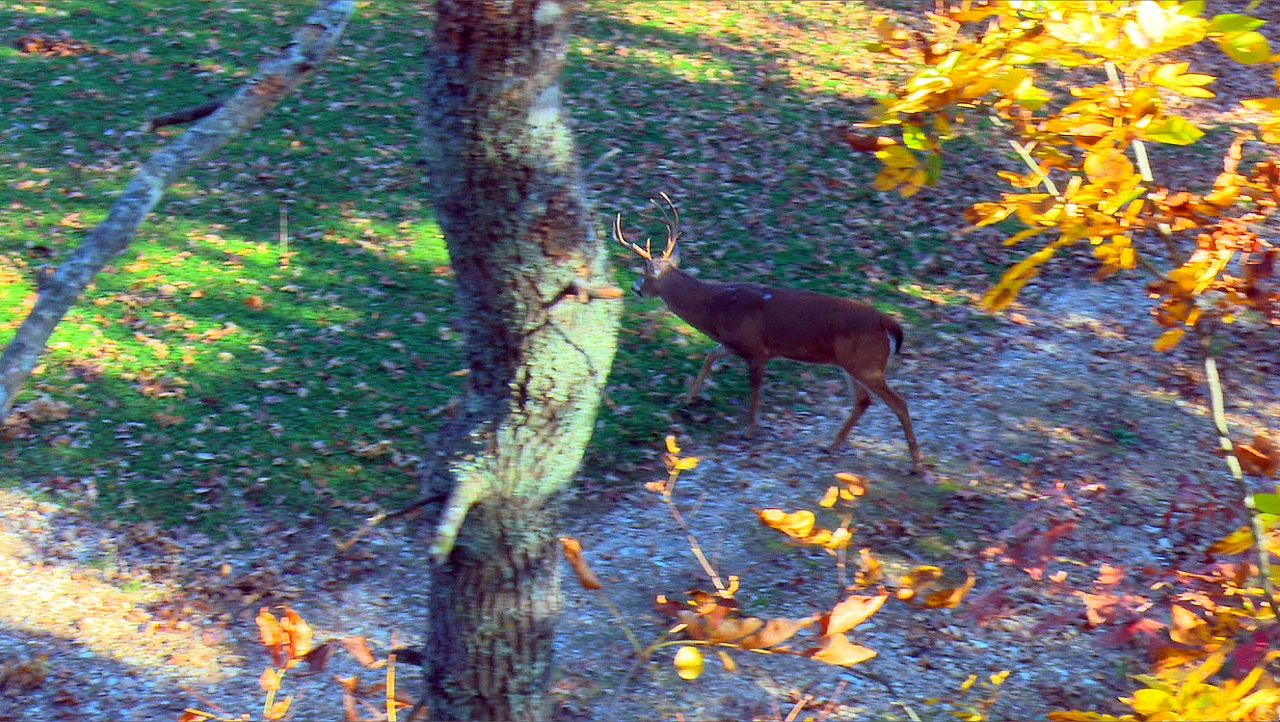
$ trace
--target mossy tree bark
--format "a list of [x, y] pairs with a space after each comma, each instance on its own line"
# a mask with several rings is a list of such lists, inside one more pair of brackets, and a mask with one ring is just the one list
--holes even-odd
[[554, 625], [560, 611], [556, 502], [577, 470], [594, 425], [603, 385], [614, 357], [619, 302], [589, 298], [580, 289], [605, 284], [604, 246], [594, 227], [574, 144], [560, 106], [560, 76], [564, 65], [570, 19], [579, 0], [438, 0], [425, 109], [425, 132], [434, 201], [456, 275], [458, 298], [464, 313], [469, 369], [462, 408], [441, 434], [442, 460], [427, 483], [451, 498], [440, 523], [457, 534], [451, 544], [436, 540], [425, 666], [432, 719], [548, 720]]

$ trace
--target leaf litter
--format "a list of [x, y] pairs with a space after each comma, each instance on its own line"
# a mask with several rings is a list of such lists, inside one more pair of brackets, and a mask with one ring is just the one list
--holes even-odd
[[[908, 351], [890, 370], [911, 405], [935, 476], [928, 487], [901, 476], [904, 455], [891, 415], [874, 406], [838, 457], [818, 454], [849, 404], [829, 374], [793, 366], [771, 375], [761, 439], [738, 439], [742, 372], [730, 369], [688, 410], [668, 404], [699, 362], [707, 342], [680, 333], [663, 308], [636, 307], [622, 342], [644, 374], [621, 375], [609, 392], [645, 418], [614, 407], [626, 441], [655, 448], [626, 458], [639, 477], [660, 466], [658, 440], [669, 431], [705, 462], [680, 482], [697, 503], [693, 522], [722, 570], [743, 576], [743, 602], [771, 617], [802, 619], [841, 600], [825, 562], [780, 546], [752, 519], [751, 506], [814, 507], [833, 474], [856, 474], [868, 489], [854, 520], [855, 544], [872, 548], [891, 580], [922, 564], [971, 569], [977, 580], [971, 597], [952, 613], [889, 602], [858, 630], [856, 642], [879, 653], [864, 669], [896, 686], [794, 660], [737, 656], [738, 674], [704, 673], [695, 685], [671, 686], [667, 666], [648, 669], [617, 690], [631, 664], [625, 640], [595, 598], [571, 587], [558, 645], [562, 672], [554, 690], [563, 719], [755, 718], [810, 694], [815, 706], [848, 685], [835, 719], [901, 715], [894, 704], [950, 694], [970, 674], [1014, 670], [995, 710], [1016, 718], [1074, 706], [1107, 709], [1129, 686], [1161, 570], [1184, 564], [1236, 524], [1215, 488], [1224, 478], [1206, 417], [1202, 380], [1192, 357], [1150, 354], [1153, 329], [1137, 281], [1095, 286], [1063, 263], [1032, 282], [1015, 314], [993, 319], [972, 311], [972, 302], [1008, 255], [987, 237], [948, 235], [1002, 159], [981, 147], [943, 190], [904, 201], [868, 192], [871, 171], [841, 149], [840, 135], [866, 103], [863, 93], [898, 70], [867, 63], [847, 36], [865, 32], [866, 10], [843, 4], [606, 3], [588, 10], [569, 76], [570, 106], [587, 160], [620, 143], [625, 153], [591, 180], [603, 215], [640, 210], [654, 190], [670, 188], [691, 226], [688, 262], [707, 276], [745, 278], [874, 297], [908, 318]], [[349, 292], [386, 300], [396, 263], [416, 253], [397, 229], [398, 211], [420, 215], [421, 204], [394, 209], [308, 200], [317, 218], [339, 209], [340, 224], [301, 229], [296, 243], [324, 243], [343, 251], [340, 262], [299, 279], [272, 248], [213, 222], [192, 224], [190, 257], [169, 256], [159, 247], [122, 260], [122, 282], [98, 297], [131, 309], [119, 332], [76, 338], [52, 357], [68, 378], [47, 384], [51, 402], [30, 407], [16, 435], [45, 449], [81, 449], [108, 417], [112, 439], [128, 451], [176, 439], [166, 469], [130, 470], [131, 453], [81, 473], [53, 475], [39, 485], [52, 502], [7, 492], [0, 500], [5, 626], [0, 631], [0, 718], [72, 710], [86, 718], [169, 719], [191, 701], [182, 684], [229, 709], [251, 709], [261, 666], [253, 619], [263, 605], [289, 604], [315, 626], [318, 638], [386, 652], [394, 632], [412, 644], [423, 623], [425, 583], [414, 543], [381, 528], [345, 555], [334, 554], [332, 529], [394, 505], [384, 497], [335, 493], [324, 485], [337, 459], [374, 463], [383, 475], [412, 469], [412, 413], [384, 401], [394, 390], [365, 379], [374, 368], [391, 376], [450, 377], [391, 344], [412, 343], [403, 323], [448, 341], [450, 327], [407, 307], [377, 322], [350, 312]], [[416, 188], [404, 158], [412, 143], [368, 137], [352, 124], [323, 139], [273, 120], [268, 156], [232, 158], [196, 178], [169, 203], [167, 223], [189, 214], [230, 217], [246, 210], [261, 228], [275, 224], [246, 191], [259, 185], [302, 197], [341, 184], [389, 193]], [[582, 486], [613, 503], [580, 502], [566, 524], [616, 603], [641, 630], [661, 628], [649, 610], [653, 594], [698, 587], [684, 539], [647, 494], [606, 484], [610, 457], [597, 449]], [[59, 185], [96, 195], [126, 175], [133, 151], [83, 145], [81, 131], [63, 131], [72, 159], [92, 180], [78, 184], [15, 162], [18, 210], [51, 230], [3, 253], [20, 269], [66, 247], [94, 211], [47, 195]], [[1240, 429], [1264, 429], [1276, 419], [1275, 339], [1249, 329], [1235, 342], [1250, 360], [1226, 372], [1234, 422]], [[237, 506], [230, 539], [133, 520], [100, 523], [93, 508], [104, 492], [124, 509], [153, 503], [176, 485], [198, 515]], [[339, 438], [298, 438], [270, 408], [327, 394], [329, 419], [366, 419]], [[199, 389], [181, 360], [187, 355], [256, 381], [246, 396]], [[135, 421], [118, 408], [86, 414], [87, 399], [121, 395], [114, 377], [157, 404]], [[337, 66], [355, 66], [392, 49], [383, 15]], [[375, 112], [407, 129], [415, 78], [407, 71]], [[162, 81], [140, 35], [120, 49], [140, 86]], [[312, 677], [303, 700], [316, 717], [340, 718], [339, 696]], [[321, 76], [297, 106], [344, 110], [337, 82]], [[308, 172], [307, 154], [356, 158], [329, 179]], [[236, 322], [216, 322], [174, 301], [236, 305]], [[219, 75], [232, 74], [248, 49], [224, 31]], [[273, 454], [223, 441], [247, 433], [280, 440], [288, 450]], [[309, 470], [292, 489], [254, 480], [289, 466]], [[288, 354], [300, 335], [332, 349], [324, 358]], [[280, 518], [272, 496], [306, 497], [297, 516]], [[226, 273], [220, 285], [175, 274], [193, 261], [203, 272]], [[260, 319], [288, 310], [297, 320], [265, 333]], [[385, 343], [384, 368], [353, 349]], [[117, 474], [134, 476], [131, 496], [109, 486]], [[38, 106], [18, 100], [14, 114], [33, 122]], [[447, 382], [427, 407], [441, 406], [457, 383]], [[85, 305], [71, 321], [86, 324], [99, 312]], [[277, 279], [243, 272], [275, 264]]]

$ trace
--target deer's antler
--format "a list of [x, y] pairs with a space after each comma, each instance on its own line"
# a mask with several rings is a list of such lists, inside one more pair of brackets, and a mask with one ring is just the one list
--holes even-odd
[[670, 198], [665, 192], [660, 192], [660, 196], [671, 211], [670, 217], [667, 212], [656, 200], [651, 198], [650, 201], [660, 212], [663, 224], [667, 227], [668, 235], [666, 247], [662, 255], [663, 258], [668, 258], [672, 255], [681, 232], [678, 212]]
[[649, 239], [646, 239], [646, 243], [643, 249], [637, 244], [626, 239], [622, 231], [621, 224], [621, 214], [619, 213], [616, 218], [613, 227], [613, 233], [614, 237], [623, 247], [633, 251], [638, 255], [647, 261], [652, 261]]
[[[661, 255], [662, 259], [670, 258], [675, 250], [676, 244], [681, 234], [679, 216], [674, 204], [665, 192], [658, 193], [666, 205], [666, 209], [651, 197], [650, 202], [656, 207], [661, 215], [661, 222], [667, 227], [667, 241], [665, 249]], [[646, 239], [643, 249], [639, 244], [626, 240], [621, 227], [621, 214], [618, 214], [613, 225], [613, 236], [622, 246], [631, 250], [647, 261], [652, 261], [651, 246], [651, 239]]]

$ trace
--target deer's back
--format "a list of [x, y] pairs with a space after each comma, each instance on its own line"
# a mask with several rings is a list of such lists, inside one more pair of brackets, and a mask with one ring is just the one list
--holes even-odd
[[841, 350], [853, 342], [883, 344], [887, 356], [889, 340], [886, 332], [897, 324], [870, 305], [850, 299], [801, 290], [784, 289], [748, 283], [718, 283], [712, 306], [719, 312], [711, 314], [710, 328], [699, 328], [740, 355], [750, 356], [762, 351], [767, 357], [782, 357], [814, 363], [831, 363]]

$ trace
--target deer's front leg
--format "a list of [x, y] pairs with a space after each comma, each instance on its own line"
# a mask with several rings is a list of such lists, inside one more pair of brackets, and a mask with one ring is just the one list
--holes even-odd
[[744, 432], [746, 438], [753, 438], [758, 430], [758, 412], [760, 401], [761, 386], [764, 378], [767, 359], [748, 359], [749, 367], [750, 399], [750, 413], [749, 422]]
[[728, 352], [723, 344], [719, 344], [713, 350], [709, 352], [705, 359], [701, 369], [698, 375], [690, 385], [685, 398], [685, 404], [691, 403], [698, 393], [707, 376], [713, 371], [714, 365], [720, 361]]

